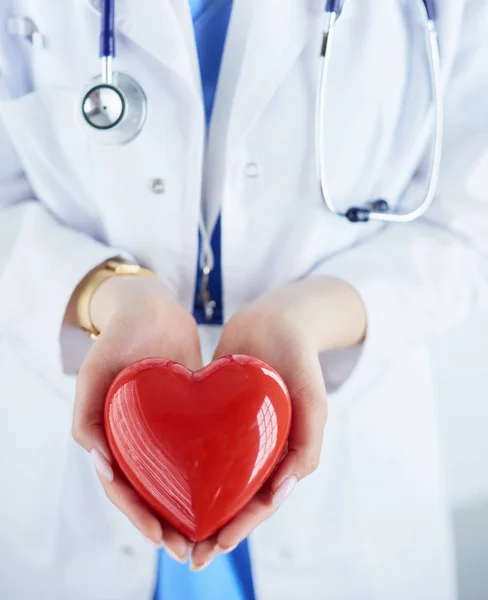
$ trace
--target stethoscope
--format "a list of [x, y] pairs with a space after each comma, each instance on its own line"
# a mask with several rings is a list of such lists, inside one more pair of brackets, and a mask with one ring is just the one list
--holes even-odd
[[[411, 222], [424, 214], [433, 202], [438, 184], [443, 140], [443, 105], [439, 50], [436, 26], [435, 0], [417, 0], [424, 20], [429, 69], [431, 93], [434, 110], [434, 126], [432, 155], [427, 190], [421, 204], [413, 210], [403, 213], [391, 210], [388, 202], [383, 199], [371, 201], [362, 206], [349, 208], [345, 212], [338, 209], [332, 199], [328, 189], [327, 171], [324, 165], [325, 135], [325, 106], [327, 83], [335, 28], [345, 0], [326, 0], [323, 39], [320, 57], [319, 79], [316, 104], [315, 139], [317, 168], [321, 194], [326, 207], [335, 215], [346, 218], [351, 222]], [[126, 144], [135, 138], [143, 128], [147, 114], [147, 98], [141, 86], [129, 75], [113, 71], [113, 60], [115, 56], [115, 0], [101, 0], [101, 28], [100, 43], [101, 75], [91, 82], [82, 100], [82, 117], [91, 138], [103, 144], [114, 145]]]
[[444, 131], [443, 114], [443, 94], [441, 78], [439, 47], [436, 26], [436, 11], [435, 0], [417, 0], [425, 25], [425, 33], [429, 67], [431, 93], [434, 110], [434, 126], [432, 155], [427, 190], [423, 199], [417, 208], [403, 213], [390, 210], [389, 203], [383, 199], [377, 199], [359, 207], [351, 207], [343, 213], [334, 204], [328, 191], [326, 170], [324, 166], [325, 112], [325, 92], [331, 57], [331, 51], [336, 23], [341, 11], [342, 0], [327, 0], [326, 5], [325, 19], [316, 107], [316, 126], [315, 137], [317, 168], [322, 197], [325, 204], [333, 214], [346, 218], [351, 222], [366, 222], [371, 221], [405, 223], [413, 221], [422, 216], [432, 204], [438, 187]]

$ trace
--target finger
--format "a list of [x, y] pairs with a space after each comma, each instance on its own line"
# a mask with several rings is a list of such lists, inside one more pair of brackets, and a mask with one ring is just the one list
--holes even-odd
[[130, 521], [145, 537], [159, 547], [164, 547], [170, 556], [180, 562], [186, 562], [189, 549], [189, 544], [185, 537], [178, 532], [170, 525], [166, 523], [161, 523], [160, 519], [130, 485], [121, 473], [117, 473], [113, 481], [109, 482], [104, 477], [98, 476], [107, 497]]
[[[200, 341], [199, 336], [198, 329], [192, 317], [189, 316], [183, 308], [170, 316], [171, 320], [171, 327], [167, 325], [160, 328], [155, 339], [148, 343], [148, 336], [144, 337], [139, 353], [144, 353], [146, 357], [162, 357], [170, 359], [194, 371], [201, 369], [203, 365]], [[151, 349], [147, 348], [150, 345], [154, 347]]]
[[[311, 474], [319, 465], [327, 416], [327, 397], [321, 367], [316, 353], [305, 347], [296, 344], [284, 353], [274, 348], [260, 347], [258, 352], [253, 354], [269, 363], [283, 378], [290, 393], [292, 408], [291, 428], [288, 440], [288, 452], [271, 477], [271, 489], [275, 497], [274, 502], [278, 505], [282, 504], [292, 492], [297, 481]], [[217, 356], [226, 355], [231, 347], [233, 352], [240, 352], [243, 341], [236, 337], [230, 342], [229, 336], [223, 335], [215, 354]]]
[[221, 530], [215, 537], [195, 545], [191, 554], [191, 569], [194, 571], [199, 571], [205, 568], [210, 564], [217, 554], [227, 553], [231, 552], [261, 524], [276, 512], [277, 507], [272, 504], [272, 493], [268, 490], [260, 492], [225, 526]]
[[267, 484], [227, 525], [223, 527], [217, 535], [209, 540], [196, 544], [193, 549], [191, 555], [192, 570], [197, 571], [201, 570], [209, 565], [218, 553], [230, 553], [262, 523], [272, 516], [278, 510], [278, 506], [274, 501], [274, 497], [269, 485]]
[[246, 538], [263, 522], [269, 518], [276, 512], [277, 508], [272, 502], [272, 495], [269, 489], [265, 489], [260, 492], [226, 525], [221, 529], [217, 536], [217, 550], [222, 549], [227, 550], [232, 549]]
[[238, 331], [235, 336], [228, 333], [229, 329], [228, 324], [223, 330], [223, 331], [213, 355], [212, 359], [215, 360], [234, 354], [249, 354], [249, 345], [242, 339], [238, 338]]
[[191, 560], [192, 570], [197, 571], [202, 569], [209, 565], [217, 554], [224, 554], [232, 552], [244, 539], [248, 537], [256, 527], [268, 518], [278, 509], [272, 505], [272, 495], [267, 483], [264, 488], [226, 525], [214, 536], [208, 540], [195, 544], [191, 554]]
[[99, 476], [100, 481], [107, 497], [131, 522], [143, 535], [159, 547], [163, 541], [163, 529], [159, 519], [150, 509], [146, 503], [119, 473], [116, 473], [114, 480], [111, 482], [106, 480], [103, 476]]
[[325, 387], [319, 363], [317, 359], [312, 368], [308, 364], [308, 377], [304, 384], [300, 385], [300, 380], [288, 379], [292, 403], [292, 416], [291, 427], [288, 442], [288, 452], [272, 477], [271, 488], [273, 493], [278, 496], [275, 501], [279, 505], [286, 499], [293, 489], [295, 482], [311, 474], [319, 465], [327, 416], [327, 403]]
[[207, 567], [212, 561], [215, 558], [216, 554], [215, 548], [217, 544], [217, 538], [213, 537], [210, 539], [196, 544], [192, 550], [190, 558], [190, 569], [195, 572], [200, 571]]
[[165, 549], [171, 557], [181, 563], [186, 563], [188, 559], [188, 554], [192, 546], [192, 544], [180, 533], [172, 526], [168, 522], [163, 522], [163, 541]]
[[88, 354], [80, 369], [77, 379], [72, 429], [72, 433], [74, 440], [89, 452], [94, 448], [98, 448], [107, 459], [111, 462], [111, 455], [105, 434], [104, 425], [104, 407], [106, 395], [113, 380], [120, 370], [125, 366], [122, 360], [114, 353], [100, 340]]

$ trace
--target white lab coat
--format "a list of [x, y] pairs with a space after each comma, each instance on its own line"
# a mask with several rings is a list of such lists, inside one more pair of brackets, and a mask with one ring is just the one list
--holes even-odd
[[[69, 437], [76, 370], [90, 344], [81, 333], [62, 329], [63, 312], [76, 283], [95, 266], [113, 255], [131, 255], [151, 268], [192, 308], [197, 258], [197, 231], [202, 187], [209, 228], [222, 210], [224, 306], [226, 319], [263, 292], [312, 273], [339, 276], [356, 287], [368, 307], [368, 338], [360, 349], [323, 355], [324, 374], [330, 393], [330, 412], [321, 465], [297, 490], [285, 506], [253, 535], [251, 544], [258, 600], [449, 600], [455, 597], [453, 554], [434, 393], [429, 370], [428, 337], [462, 318], [486, 292], [488, 239], [488, 3], [484, 0], [444, 0], [439, 3], [439, 31], [446, 96], [447, 127], [442, 175], [437, 201], [424, 219], [406, 226], [353, 225], [326, 212], [319, 195], [314, 158], [314, 108], [323, 0], [236, 0], [207, 147], [197, 61], [190, 15], [185, 0], [118, 0], [118, 69], [136, 76], [150, 100], [147, 124], [139, 138], [124, 147], [105, 147], [87, 141], [78, 123], [80, 92], [97, 72], [98, 13], [90, 0], [3, 0], [0, 9], [0, 370], [0, 597], [4, 600], [151, 600], [156, 570], [156, 552], [106, 500], [85, 452]], [[347, 0], [337, 31], [327, 102], [327, 161], [333, 195], [342, 207], [384, 196], [394, 203], [407, 191], [404, 206], [416, 203], [425, 191], [425, 155], [432, 126], [424, 44], [414, 0]], [[6, 34], [8, 17], [30, 17], [46, 40], [46, 48]], [[201, 328], [206, 355], [210, 355], [219, 330]], [[152, 182], [163, 178], [164, 193], [154, 194]]]

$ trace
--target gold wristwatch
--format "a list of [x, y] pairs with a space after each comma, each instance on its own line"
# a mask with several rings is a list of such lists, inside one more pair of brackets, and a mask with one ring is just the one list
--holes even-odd
[[91, 319], [90, 309], [90, 305], [93, 295], [101, 284], [108, 279], [115, 276], [145, 276], [156, 277], [154, 273], [138, 264], [129, 263], [119, 259], [112, 259], [105, 263], [88, 276], [79, 291], [76, 303], [77, 316], [79, 324], [82, 330], [93, 339], [97, 339], [101, 332], [94, 325]]

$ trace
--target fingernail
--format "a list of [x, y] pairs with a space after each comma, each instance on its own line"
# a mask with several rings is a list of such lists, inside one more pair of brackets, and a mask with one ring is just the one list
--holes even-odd
[[149, 543], [157, 547], [162, 549], [165, 548], [165, 545], [163, 541], [156, 541], [146, 536], [143, 536]]
[[188, 557], [186, 553], [184, 557], [178, 555], [173, 551], [169, 548], [163, 544], [163, 546], [167, 554], [174, 560], [182, 564], [183, 564], [187, 563], [188, 559]]
[[290, 496], [295, 488], [298, 480], [295, 476], [291, 476], [284, 480], [275, 493], [272, 502], [273, 506], [278, 507], [282, 505]]
[[214, 548], [213, 552], [221, 554], [228, 554], [232, 552], [237, 548], [238, 544], [234, 544], [233, 546], [226, 548], [221, 547], [218, 543]]
[[194, 572], [198, 572], [203, 570], [209, 566], [216, 556], [212, 555], [203, 565], [198, 566], [194, 563], [192, 557], [190, 560], [190, 571]]
[[98, 449], [93, 448], [90, 453], [94, 466], [98, 474], [105, 479], [110, 482], [112, 482], [114, 478], [114, 473], [112, 468], [108, 461]]

